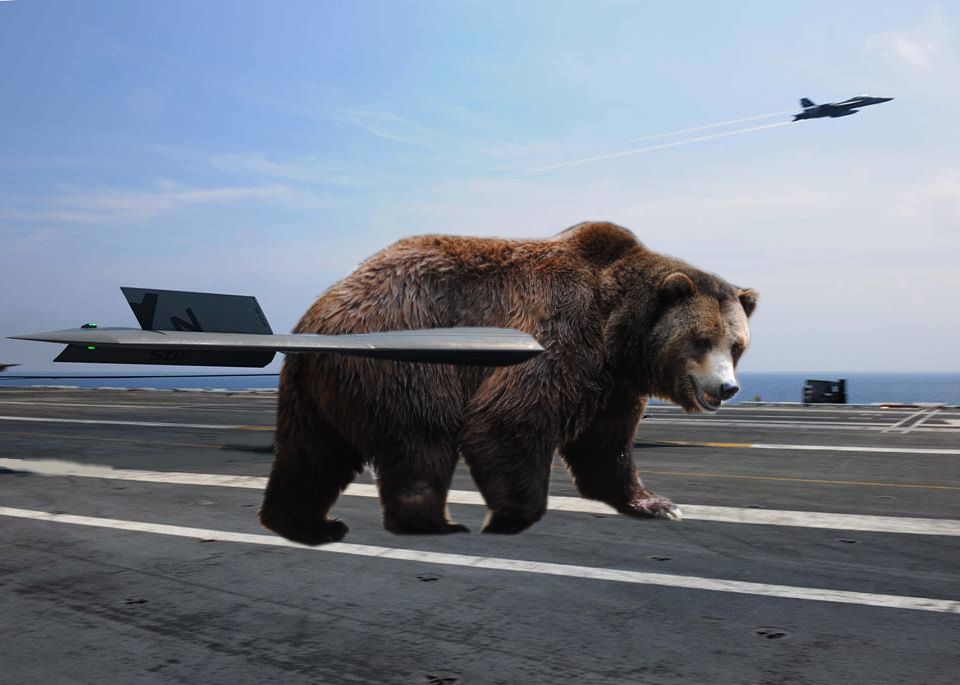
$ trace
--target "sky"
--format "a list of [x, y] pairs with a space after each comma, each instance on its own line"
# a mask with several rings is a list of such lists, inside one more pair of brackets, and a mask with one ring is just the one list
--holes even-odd
[[[78, 326], [86, 321], [135, 326], [120, 285], [256, 295], [276, 332], [289, 330], [314, 298], [368, 256], [401, 237], [427, 233], [543, 238], [584, 220], [609, 220], [632, 229], [647, 246], [759, 291], [761, 300], [752, 321], [753, 345], [740, 366], [749, 371], [960, 372], [956, 349], [960, 334], [960, 88], [960, 4], [914, 2], [754, 2], [372, 1], [344, 2], [11, 0], [0, 3], [0, 334], [0, 363], [21, 362], [23, 370], [118, 371], [118, 367], [52, 364], [57, 346], [6, 340], [12, 334]], [[785, 124], [801, 97], [831, 102], [862, 93], [897, 98], [853, 116]], [[652, 136], [737, 119], [750, 121], [660, 138]], [[651, 147], [645, 152], [572, 165], [565, 162]], [[710, 139], [712, 133], [766, 127]]]

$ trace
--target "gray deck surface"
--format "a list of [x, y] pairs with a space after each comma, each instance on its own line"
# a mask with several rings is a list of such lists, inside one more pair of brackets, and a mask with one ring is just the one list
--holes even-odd
[[[335, 510], [352, 528], [344, 543], [409, 550], [401, 560], [325, 550], [217, 540], [218, 530], [267, 536], [255, 518], [261, 492], [254, 488], [158, 483], [113, 478], [38, 475], [25, 470], [0, 470], [0, 507], [110, 519], [102, 525], [77, 525], [66, 520], [0, 516], [0, 683], [709, 683], [957, 683], [960, 661], [960, 535], [883, 532], [883, 518], [872, 531], [787, 525], [720, 522], [690, 518], [680, 523], [632, 520], [615, 514], [551, 510], [535, 528], [513, 537], [479, 535], [485, 507], [453, 503], [450, 513], [475, 533], [443, 537], [395, 536], [383, 531], [375, 498], [345, 495]], [[760, 511], [774, 510], [960, 521], [960, 410], [756, 406], [730, 407], [713, 416], [686, 416], [675, 408], [657, 406], [641, 424], [634, 455], [647, 486], [681, 504]], [[273, 393], [246, 394], [48, 389], [1, 389], [0, 394], [0, 460], [60, 460], [144, 471], [267, 476], [276, 398]], [[941, 612], [825, 601], [815, 593], [807, 598], [657, 585], [546, 572], [544, 563], [750, 583], [955, 601]], [[435, 553], [535, 562], [513, 570], [450, 565]], [[206, 529], [194, 537], [116, 529], [118, 520]], [[558, 462], [550, 494], [577, 497], [570, 479]], [[453, 489], [476, 491], [465, 470], [459, 468]]]

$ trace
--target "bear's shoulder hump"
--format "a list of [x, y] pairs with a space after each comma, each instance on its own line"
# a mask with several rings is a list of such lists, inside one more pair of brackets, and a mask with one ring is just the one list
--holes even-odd
[[583, 259], [597, 266], [607, 266], [617, 261], [632, 249], [644, 247], [631, 231], [618, 225], [607, 222], [583, 222], [563, 231], [557, 238], [570, 243]]

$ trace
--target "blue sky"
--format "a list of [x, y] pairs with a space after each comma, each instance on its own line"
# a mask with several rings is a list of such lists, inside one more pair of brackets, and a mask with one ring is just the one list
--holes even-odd
[[[960, 109], [957, 5], [910, 2], [697, 3], [619, 2], [111, 2], [16, 0], [0, 3], [1, 120], [0, 138], [0, 335], [73, 326], [89, 320], [133, 326], [120, 285], [256, 294], [276, 330], [288, 330], [316, 295], [371, 253], [400, 237], [424, 232], [543, 238], [585, 219], [608, 219], [629, 227], [648, 245], [761, 292], [752, 348], [744, 360], [746, 370], [957, 371], [960, 222]], [[801, 96], [827, 102], [860, 93], [896, 96], [895, 101], [844, 119], [805, 122], [539, 173], [530, 169], [646, 145], [630, 139], [795, 108]], [[55, 347], [2, 340], [0, 358], [33, 369], [83, 370], [80, 366], [50, 365]], [[783, 116], [689, 134], [685, 138], [790, 119]]]

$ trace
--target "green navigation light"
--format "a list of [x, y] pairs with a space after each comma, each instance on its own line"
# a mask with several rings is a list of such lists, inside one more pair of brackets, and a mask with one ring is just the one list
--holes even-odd
[[96, 350], [96, 346], [92, 345], [88, 345], [86, 349], [89, 350]]

